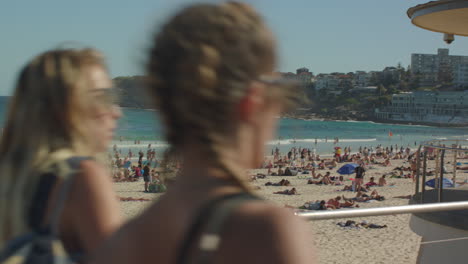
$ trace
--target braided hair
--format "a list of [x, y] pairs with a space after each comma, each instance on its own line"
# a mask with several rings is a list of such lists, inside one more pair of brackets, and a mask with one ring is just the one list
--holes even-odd
[[229, 175], [241, 186], [248, 188], [237, 165], [229, 159], [223, 158], [223, 147], [226, 141], [233, 136], [238, 124], [230, 118], [235, 112], [236, 105], [246, 93], [249, 83], [263, 73], [273, 70], [275, 62], [275, 52], [269, 32], [261, 17], [248, 5], [236, 2], [230, 2], [222, 4], [197, 4], [184, 9], [177, 14], [155, 35], [150, 52], [150, 58], [147, 65], [149, 90], [166, 126], [166, 137], [174, 152], [190, 143], [194, 143], [203, 148], [205, 157], [213, 162], [217, 168]]

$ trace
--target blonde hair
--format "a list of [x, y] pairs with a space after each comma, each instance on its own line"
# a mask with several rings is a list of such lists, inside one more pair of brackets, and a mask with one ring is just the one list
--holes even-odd
[[197, 4], [184, 9], [174, 16], [155, 37], [150, 53], [150, 60], [147, 66], [149, 87], [166, 127], [166, 137], [176, 152], [188, 144], [195, 143], [206, 152], [206, 158], [210, 160], [240, 185], [248, 189], [243, 176], [245, 172], [239, 170], [238, 166], [228, 159], [223, 158], [224, 152], [223, 147], [239, 125], [228, 118], [234, 115], [235, 106], [245, 94], [250, 83], [262, 74], [273, 71], [276, 57], [271, 35], [259, 14], [246, 4], [235, 2], [221, 4]]
[[38, 184], [40, 173], [53, 163], [74, 155], [93, 155], [90, 144], [92, 144], [79, 124], [84, 122], [84, 112], [91, 101], [83, 96], [83, 92], [89, 81], [86, 77], [88, 66], [97, 66], [105, 68], [102, 57], [98, 52], [92, 49], [60, 49], [43, 53], [33, 59], [23, 68], [19, 75], [14, 95], [11, 100], [6, 123], [0, 143], [0, 249], [6, 240], [29, 230], [27, 223], [29, 209]]

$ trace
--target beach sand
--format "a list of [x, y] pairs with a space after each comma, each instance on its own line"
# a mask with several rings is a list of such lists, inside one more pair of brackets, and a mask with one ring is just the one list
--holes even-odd
[[[324, 220], [310, 222], [310, 227], [313, 232], [315, 244], [310, 246], [316, 248], [320, 263], [416, 263], [421, 238], [410, 230], [409, 225], [410, 215], [402, 215], [356, 218], [349, 219], [357, 222], [364, 220], [370, 223], [389, 226], [382, 229], [349, 229], [336, 226], [337, 222], [344, 222], [348, 219]], [[348, 198], [354, 197], [355, 193], [346, 191], [337, 191], [344, 186], [322, 186], [306, 184], [307, 180], [292, 176], [288, 177], [282, 176], [267, 176], [267, 178], [254, 181], [253, 185], [261, 187], [256, 192], [267, 200], [282, 206], [287, 205], [298, 207], [311, 200], [327, 200], [334, 197], [344, 195]], [[415, 189], [413, 181], [409, 179], [387, 178], [387, 183], [395, 183], [395, 186], [378, 187], [374, 188], [387, 199], [383, 201], [375, 201], [368, 203], [358, 203], [362, 208], [407, 205], [409, 200], [392, 197], [413, 194]], [[131, 182], [127, 183], [115, 183], [115, 189], [120, 197], [146, 198], [156, 200], [162, 194], [155, 194], [143, 193], [143, 182]], [[128, 219], [136, 216], [153, 202], [133, 202], [121, 202], [122, 211]], [[402, 160], [392, 160], [392, 165], [388, 167], [376, 166], [366, 172], [365, 183], [370, 177], [375, 176], [376, 182], [383, 173], [391, 171], [395, 166], [405, 165], [410, 166]], [[263, 186], [266, 181], [277, 182], [283, 178], [287, 179], [291, 182], [291, 186]], [[300, 195], [285, 195], [273, 194], [273, 192], [292, 188], [295, 187]], [[251, 170], [250, 174], [265, 173], [267, 170]], [[331, 176], [337, 175], [336, 170], [331, 170]], [[352, 181], [348, 180], [344, 183], [349, 185]]]

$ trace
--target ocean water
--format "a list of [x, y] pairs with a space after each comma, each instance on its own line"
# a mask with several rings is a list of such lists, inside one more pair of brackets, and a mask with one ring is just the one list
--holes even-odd
[[[299, 147], [315, 148], [317, 152], [322, 154], [331, 153], [335, 146], [345, 147], [349, 146], [355, 151], [361, 146], [376, 146], [380, 144], [387, 146], [393, 145], [414, 147], [423, 141], [434, 139], [448, 139], [457, 138], [468, 139], [468, 127], [460, 128], [449, 128], [409, 125], [381, 124], [370, 122], [340, 121], [329, 121], [305, 120], [285, 118], [279, 118], [276, 137], [265, 146], [268, 154], [273, 148], [278, 147], [284, 151], [294, 146]], [[114, 141], [110, 147], [111, 150], [113, 144], [117, 144], [122, 153], [126, 154], [130, 148], [134, 152], [147, 149], [149, 144], [158, 152], [162, 152], [167, 146], [163, 139], [163, 128], [159, 120], [157, 111], [149, 110], [122, 108], [123, 116], [120, 120]], [[3, 126], [7, 109], [8, 98], [0, 96], [0, 124]], [[338, 143], [334, 143], [334, 138], [338, 138]], [[135, 144], [135, 140], [140, 140], [140, 144]], [[389, 136], [390, 131], [393, 136]]]

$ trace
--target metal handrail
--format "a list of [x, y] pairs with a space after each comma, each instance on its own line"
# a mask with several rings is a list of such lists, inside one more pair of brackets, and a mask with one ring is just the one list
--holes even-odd
[[356, 209], [345, 209], [337, 211], [298, 212], [295, 214], [308, 220], [321, 220], [343, 218], [361, 217], [372, 216], [392, 215], [399, 214], [422, 213], [457, 210], [468, 210], [468, 201], [462, 201], [460, 202], [450, 202], [440, 203], [424, 204], [410, 205], [374, 208]]
[[[420, 145], [424, 146], [425, 147], [429, 147], [433, 148], [450, 150], [460, 152], [468, 150], [468, 147], [465, 146], [465, 143], [467, 143], [468, 139], [462, 138], [460, 139], [456, 139], [436, 140], [430, 140], [421, 142]], [[446, 147], [440, 145], [441, 142], [456, 142], [457, 144], [462, 145], [461, 143], [463, 143], [463, 147], [459, 148], [455, 148], [447, 146], [444, 146]]]

